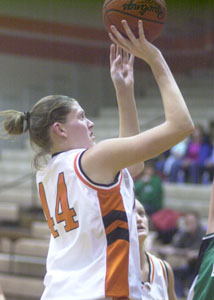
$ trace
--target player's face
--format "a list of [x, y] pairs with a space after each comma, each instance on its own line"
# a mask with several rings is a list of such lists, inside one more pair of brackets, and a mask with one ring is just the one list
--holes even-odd
[[197, 230], [199, 225], [198, 226], [198, 221], [195, 215], [191, 214], [187, 214], [185, 218], [185, 223], [187, 232], [194, 234]]
[[79, 102], [75, 102], [75, 103], [72, 107], [72, 111], [68, 115], [66, 121], [67, 122], [62, 125], [65, 127], [67, 135], [72, 147], [72, 149], [83, 148], [87, 148], [91, 147], [94, 143], [95, 136], [94, 138], [93, 131], [94, 123], [87, 119], [84, 111], [78, 103]]
[[142, 204], [137, 200], [136, 201], [136, 212], [137, 224], [138, 236], [140, 240], [145, 240], [148, 235], [149, 231], [148, 226], [148, 219], [144, 208]]

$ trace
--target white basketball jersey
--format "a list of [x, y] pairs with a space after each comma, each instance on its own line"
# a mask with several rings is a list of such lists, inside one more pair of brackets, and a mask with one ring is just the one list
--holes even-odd
[[120, 299], [120, 297], [136, 299], [141, 299], [140, 266], [138, 238], [134, 205], [134, 192], [133, 181], [127, 170], [123, 170], [118, 176], [114, 183], [110, 185], [102, 185], [92, 182], [84, 173], [81, 168], [81, 157], [84, 152], [83, 149], [67, 151], [56, 155], [52, 158], [45, 169], [37, 173], [37, 182], [43, 209], [51, 231], [51, 236], [47, 261], [47, 271], [44, 282], [45, 290], [42, 296], [41, 300], [92, 300], [104, 298]]
[[147, 252], [147, 256], [149, 261], [150, 268], [149, 281], [150, 282], [142, 283], [142, 300], [168, 300], [168, 280], [167, 271], [165, 265], [162, 260], [161, 260], [154, 256], [148, 253]]

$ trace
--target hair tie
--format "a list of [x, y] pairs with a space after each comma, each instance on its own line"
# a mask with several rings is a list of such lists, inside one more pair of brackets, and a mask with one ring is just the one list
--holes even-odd
[[25, 117], [27, 122], [29, 122], [30, 116], [30, 112], [28, 111], [29, 112], [24, 112]]
[[24, 112], [26, 123], [27, 121], [27, 127], [31, 126], [30, 125], [30, 112]]

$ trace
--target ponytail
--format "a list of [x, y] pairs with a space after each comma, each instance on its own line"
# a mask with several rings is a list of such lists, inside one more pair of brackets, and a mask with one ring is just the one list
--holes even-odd
[[29, 130], [30, 120], [30, 113], [28, 112], [26, 113], [13, 110], [8, 110], [0, 112], [0, 117], [4, 118], [3, 119], [2, 123], [5, 131], [8, 135], [20, 135]]

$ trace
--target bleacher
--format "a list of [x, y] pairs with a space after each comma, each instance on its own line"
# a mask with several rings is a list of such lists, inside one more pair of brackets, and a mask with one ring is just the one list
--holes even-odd
[[[0, 157], [0, 268], [0, 283], [6, 295], [8, 300], [39, 300], [43, 289], [43, 279], [45, 272], [45, 262], [48, 249], [49, 237], [49, 230], [42, 211], [40, 202], [38, 198], [35, 182], [35, 171], [32, 166], [33, 152], [27, 147], [24, 149], [17, 149], [12, 147], [9, 149], [2, 149]], [[212, 118], [214, 93], [213, 84], [214, 72], [210, 71], [190, 76], [177, 78], [178, 83], [184, 95], [195, 123], [199, 123], [206, 127]], [[174, 184], [164, 183], [165, 201], [165, 207], [184, 211], [190, 209], [196, 209], [203, 218], [207, 219], [211, 185], [206, 185]], [[141, 129], [144, 130], [157, 124], [163, 120], [163, 110], [161, 101], [157, 87], [149, 80], [151, 84], [147, 85], [147, 89], [143, 98], [137, 98], [137, 105]], [[95, 123], [94, 133], [98, 142], [99, 141], [106, 138], [118, 136], [118, 113], [115, 107], [102, 108], [102, 109], [99, 117], [92, 119]]]
[[0, 281], [2, 288], [8, 299], [15, 300], [21, 299], [25, 300], [39, 300], [44, 287], [43, 284], [43, 279], [45, 272], [45, 265], [49, 241], [49, 229], [45, 221], [40, 202], [37, 195], [35, 180], [35, 172], [32, 166], [33, 151], [27, 149], [23, 150], [11, 149], [5, 149], [1, 151], [0, 168], [0, 238]]

